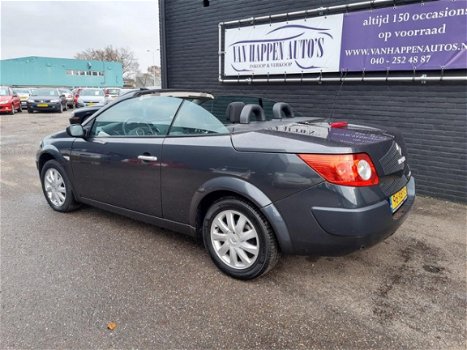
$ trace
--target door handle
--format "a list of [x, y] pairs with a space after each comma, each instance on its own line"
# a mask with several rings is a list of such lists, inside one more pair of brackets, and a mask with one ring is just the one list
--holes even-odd
[[137, 158], [140, 160], [147, 161], [156, 161], [159, 159], [155, 156], [141, 155], [140, 154]]

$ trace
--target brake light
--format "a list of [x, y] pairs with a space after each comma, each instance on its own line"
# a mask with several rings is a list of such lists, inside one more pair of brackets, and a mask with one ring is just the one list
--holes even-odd
[[325, 154], [299, 154], [298, 156], [308, 165], [313, 169], [327, 181], [338, 185], [359, 187], [376, 185], [380, 182], [374, 165], [369, 156], [365, 153], [359, 153], [357, 154]]
[[329, 123], [330, 127], [333, 128], [344, 128], [348, 126], [348, 123], [346, 122], [340, 121], [342, 122], [333, 122]]

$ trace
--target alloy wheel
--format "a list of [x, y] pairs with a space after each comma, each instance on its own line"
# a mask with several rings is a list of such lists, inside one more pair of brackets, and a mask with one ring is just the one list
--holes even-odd
[[59, 172], [55, 168], [51, 168], [46, 171], [44, 178], [44, 186], [46, 194], [50, 201], [54, 206], [59, 207], [63, 205], [66, 199], [66, 186], [63, 178]]

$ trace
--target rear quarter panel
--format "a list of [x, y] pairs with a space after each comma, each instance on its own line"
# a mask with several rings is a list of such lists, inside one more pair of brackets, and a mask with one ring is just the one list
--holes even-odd
[[214, 178], [227, 177], [241, 179], [237, 186], [238, 193], [242, 193], [247, 190], [242, 187], [242, 183], [248, 183], [259, 189], [272, 202], [276, 201], [313, 186], [323, 181], [318, 175], [294, 154], [267, 152], [238, 152], [232, 146], [230, 135], [216, 136], [170, 137], [165, 140], [162, 153], [161, 168], [161, 194], [164, 218], [184, 223], [189, 223], [190, 208], [194, 195], [204, 191], [204, 185]]

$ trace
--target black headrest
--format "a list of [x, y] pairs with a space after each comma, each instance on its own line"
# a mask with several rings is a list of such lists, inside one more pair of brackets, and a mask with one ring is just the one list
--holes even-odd
[[242, 110], [245, 105], [245, 103], [241, 102], [232, 102], [227, 106], [226, 111], [226, 119], [232, 123], [239, 123], [240, 121], [240, 115]]
[[282, 102], [278, 102], [273, 105], [273, 118], [276, 119], [288, 118], [292, 118], [294, 117], [294, 113], [292, 108], [289, 104]]
[[261, 107], [261, 106], [254, 104], [247, 104], [242, 110], [240, 116], [240, 123], [243, 124], [248, 124], [253, 118], [257, 121], [265, 121], [266, 117], [264, 111]]

